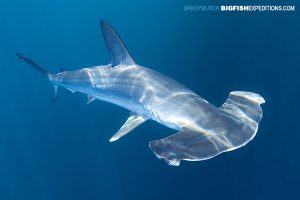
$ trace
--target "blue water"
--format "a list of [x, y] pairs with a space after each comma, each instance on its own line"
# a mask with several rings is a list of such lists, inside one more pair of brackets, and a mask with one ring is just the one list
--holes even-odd
[[[210, 12], [184, 12], [183, 7], [188, 1], [117, 1], [88, 1], [54, 0], [46, 2], [35, 0], [1, 0], [0, 5], [0, 61], [1, 73], [0, 85], [1, 89], [0, 136], [0, 200], [131, 199], [297, 199], [299, 184], [300, 155], [299, 100], [299, 12], [283, 13], [232, 13]], [[174, 133], [174, 131], [153, 122], [149, 121], [115, 143], [108, 143], [109, 139], [119, 128], [126, 119], [129, 112], [114, 105], [98, 101], [86, 106], [86, 96], [79, 94], [69, 94], [64, 89], [59, 90], [57, 103], [51, 101], [51, 87], [44, 78], [14, 56], [14, 52], [18, 51], [33, 58], [50, 71], [58, 72], [59, 67], [71, 70], [83, 67], [107, 63], [109, 57], [101, 35], [99, 23], [99, 19], [106, 19], [115, 27], [137, 63], [161, 72], [181, 82], [215, 105], [221, 105], [226, 99], [229, 92], [235, 90], [242, 90], [256, 92], [262, 95], [267, 102], [263, 106], [264, 114], [257, 136], [245, 147], [202, 162], [182, 162], [181, 167], [171, 167], [159, 161], [148, 147], [148, 142]], [[208, 1], [196, 1], [196, 4], [205, 5]]]

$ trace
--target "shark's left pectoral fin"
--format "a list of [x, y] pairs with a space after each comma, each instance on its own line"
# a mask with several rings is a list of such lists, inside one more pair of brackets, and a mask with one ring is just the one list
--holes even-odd
[[131, 114], [127, 120], [124, 124], [118, 131], [117, 133], [113, 135], [111, 139], [108, 141], [112, 142], [117, 140], [128, 133], [135, 128], [147, 120], [148, 118], [144, 116], [136, 114]]

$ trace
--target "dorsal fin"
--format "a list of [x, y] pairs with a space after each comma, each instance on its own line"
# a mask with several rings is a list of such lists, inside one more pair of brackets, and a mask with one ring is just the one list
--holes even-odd
[[122, 41], [117, 33], [110, 24], [102, 20], [100, 20], [101, 28], [104, 39], [106, 43], [106, 45], [110, 54], [110, 63], [112, 66], [116, 66], [120, 64], [130, 65], [134, 65], [135, 64], [129, 53], [124, 45]]

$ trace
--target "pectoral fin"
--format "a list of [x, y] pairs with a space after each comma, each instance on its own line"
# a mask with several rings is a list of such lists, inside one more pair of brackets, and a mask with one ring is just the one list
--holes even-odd
[[136, 114], [131, 114], [127, 120], [124, 124], [118, 131], [117, 133], [113, 135], [111, 139], [108, 141], [112, 142], [117, 140], [128, 133], [135, 128], [141, 124], [148, 119], [144, 116]]

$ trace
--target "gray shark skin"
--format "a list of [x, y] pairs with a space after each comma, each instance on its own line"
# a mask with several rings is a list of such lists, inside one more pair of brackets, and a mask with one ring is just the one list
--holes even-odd
[[57, 87], [60, 86], [68, 89], [73, 92], [78, 92], [88, 95], [88, 104], [96, 99], [112, 103], [118, 105], [131, 111], [129, 118], [116, 134], [110, 140], [110, 142], [116, 141], [147, 120], [150, 119], [170, 128], [179, 132], [168, 137], [150, 142], [149, 146], [158, 158], [173, 166], [179, 166], [181, 160], [194, 161], [206, 160], [215, 156], [223, 152], [234, 150], [246, 144], [255, 137], [259, 123], [263, 114], [260, 105], [265, 102], [261, 96], [255, 93], [240, 91], [235, 91], [230, 93], [228, 98], [222, 106], [218, 108], [208, 102], [192, 91], [176, 81], [162, 74], [151, 69], [140, 66], [135, 63], [123, 44], [120, 38], [113, 28], [106, 22], [101, 20], [102, 33], [110, 54], [110, 61], [108, 65], [90, 67], [72, 71], [63, 71], [56, 74], [52, 74], [36, 63], [23, 55], [16, 53], [19, 58], [26, 62], [48, 78], [54, 87], [54, 95], [56, 96]]

